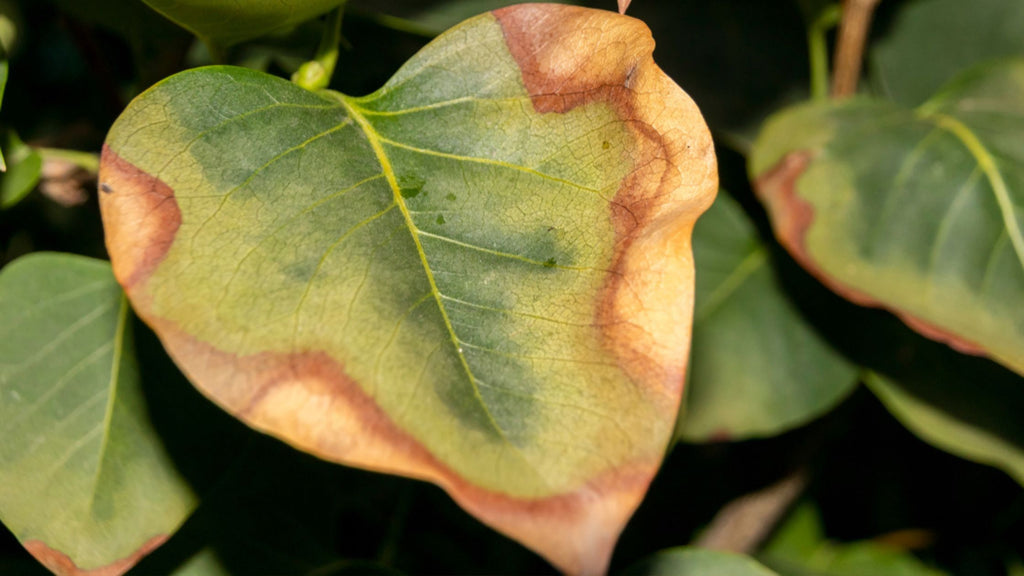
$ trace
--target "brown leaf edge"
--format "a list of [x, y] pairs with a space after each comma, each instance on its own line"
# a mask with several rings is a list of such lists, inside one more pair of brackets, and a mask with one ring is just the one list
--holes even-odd
[[40, 540], [27, 540], [22, 545], [41, 563], [48, 569], [59, 576], [120, 576], [126, 573], [144, 557], [165, 543], [169, 537], [165, 535], [158, 535], [149, 539], [131, 555], [104, 566], [91, 569], [83, 569], [77, 566], [67, 554], [51, 548]]
[[[563, 113], [585, 103], [605, 102], [629, 125], [638, 143], [630, 159], [636, 168], [624, 181], [611, 206], [617, 244], [613, 269], [595, 309], [596, 324], [605, 327], [604, 342], [626, 373], [663, 411], [667, 421], [674, 421], [682, 390], [692, 318], [693, 266], [690, 237], [695, 219], [710, 205], [717, 190], [717, 168], [710, 134], [694, 103], [652, 62], [653, 40], [642, 22], [612, 13], [562, 5], [518, 5], [494, 12], [538, 113]], [[642, 499], [662, 457], [645, 457], [602, 473], [570, 493], [525, 501], [470, 485], [395, 424], [347, 374], [339, 363], [320, 351], [294, 354], [263, 353], [241, 359], [194, 339], [169, 321], [151, 314], [145, 282], [168, 252], [182, 218], [170, 187], [128, 163], [105, 146], [100, 176], [106, 238], [115, 273], [140, 316], [153, 328], [179, 366], [201, 391], [254, 428], [273, 434], [303, 450], [337, 462], [431, 481], [443, 487], [459, 504], [486, 523], [540, 553], [560, 569], [571, 574], [603, 574], [619, 534]], [[577, 42], [580, 32], [597, 31], [598, 44]]]
[[947, 345], [960, 353], [978, 356], [988, 356], [985, 348], [946, 329], [889, 305], [858, 289], [846, 285], [824, 271], [810, 255], [806, 247], [806, 235], [814, 219], [814, 208], [807, 202], [800, 198], [796, 191], [797, 182], [813, 160], [814, 152], [802, 150], [789, 153], [777, 164], [757, 177], [754, 184], [755, 191], [767, 209], [777, 238], [790, 254], [802, 267], [835, 293], [860, 306], [885, 309], [898, 317], [909, 327], [925, 337]]

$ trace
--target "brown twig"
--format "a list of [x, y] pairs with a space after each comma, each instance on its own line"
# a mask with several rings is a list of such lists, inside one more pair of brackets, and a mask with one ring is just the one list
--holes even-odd
[[694, 544], [702, 548], [740, 553], [750, 553], [764, 540], [796, 499], [803, 491], [807, 483], [807, 474], [799, 469], [772, 485], [750, 494], [739, 497], [722, 508]]
[[834, 60], [831, 96], [836, 99], [847, 97], [855, 93], [860, 75], [865, 44], [873, 13], [880, 0], [844, 0], [838, 41]]

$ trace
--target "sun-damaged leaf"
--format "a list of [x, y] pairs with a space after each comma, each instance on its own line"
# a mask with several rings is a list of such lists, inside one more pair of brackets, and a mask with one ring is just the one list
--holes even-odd
[[241, 2], [234, 0], [143, 0], [152, 8], [201, 38], [223, 46], [227, 46], [271, 33], [286, 31], [300, 23], [322, 14], [341, 4], [345, 0], [248, 0]]
[[926, 576], [944, 576], [944, 572], [929, 567], [919, 560], [910, 552], [868, 540], [841, 544], [826, 540], [819, 511], [811, 503], [801, 503], [788, 516], [759, 554], [757, 558], [781, 574], [797, 576]]
[[140, 316], [152, 326], [184, 372], [209, 397], [251, 425], [326, 459], [434, 481], [480, 519], [536, 550], [567, 572], [602, 573], [618, 534], [642, 498], [671, 438], [685, 370], [693, 298], [690, 235], [694, 220], [713, 200], [718, 182], [711, 138], [696, 106], [652, 61], [653, 41], [643, 23], [617, 14], [562, 5], [521, 5], [478, 16], [445, 33], [408, 62], [380, 91], [365, 97], [308, 92], [280, 79], [240, 68], [217, 67], [185, 72], [156, 86], [132, 103], [108, 134], [100, 175], [101, 205], [114, 271]]
[[1003, 469], [1020, 484], [1024, 485], [1024, 427], [1019, 416], [1024, 404], [1024, 388], [1019, 377], [1009, 374], [995, 374], [981, 382], [972, 382], [972, 375], [954, 367], [924, 379], [909, 379], [898, 380], [870, 372], [866, 380], [869, 387], [904, 425], [924, 440], [943, 450], [964, 458]]
[[740, 439], [776, 434], [803, 423], [830, 409], [850, 392], [857, 383], [857, 369], [829, 346], [797, 309], [781, 286], [770, 251], [739, 204], [726, 194], [719, 194], [714, 204], [695, 226], [693, 242], [697, 272], [696, 297], [689, 380], [677, 438], [693, 442]]
[[632, 566], [623, 572], [623, 576], [776, 576], [775, 572], [771, 571], [749, 557], [731, 553], [695, 548], [680, 547], [663, 551]]
[[870, 75], [873, 93], [907, 106], [919, 105], [962, 71], [985, 61], [1024, 54], [1024, 3], [1014, 0], [916, 0], [899, 4], [893, 22], [885, 28], [880, 39], [873, 44], [870, 54]]
[[3, 269], [0, 279], [0, 395], [0, 518], [37, 559], [57, 574], [115, 575], [124, 573], [143, 556], [158, 546], [182, 523], [195, 505], [194, 495], [169, 458], [147, 415], [130, 330], [130, 311], [107, 263], [71, 255], [41, 254], [24, 257]]
[[774, 118], [762, 133], [751, 159], [751, 172], [779, 239], [803, 266], [838, 293], [858, 304], [888, 307], [918, 332], [965, 352], [986, 355], [1024, 374], [1024, 146], [1024, 60], [1012, 60], [972, 71], [915, 111], [868, 99], [797, 107]]

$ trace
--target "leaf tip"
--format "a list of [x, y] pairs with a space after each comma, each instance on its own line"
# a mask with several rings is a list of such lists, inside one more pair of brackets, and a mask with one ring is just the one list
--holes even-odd
[[153, 537], [148, 540], [129, 556], [116, 560], [106, 565], [88, 569], [80, 568], [72, 558], [65, 553], [50, 547], [44, 542], [40, 540], [28, 540], [22, 543], [26, 550], [50, 571], [59, 576], [122, 576], [138, 563], [141, 559], [166, 542], [169, 536], [161, 534]]
[[620, 14], [624, 14], [628, 8], [632, 0], [618, 0], [618, 9]]

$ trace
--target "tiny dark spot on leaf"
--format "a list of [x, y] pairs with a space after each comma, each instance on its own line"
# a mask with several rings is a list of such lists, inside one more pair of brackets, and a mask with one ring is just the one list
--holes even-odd
[[402, 176], [397, 179], [401, 196], [406, 199], [413, 198], [420, 194], [425, 184], [424, 180], [416, 176]]
[[611, 145], [609, 141], [603, 141], [602, 146], [603, 149], [606, 150], [610, 149]]
[[439, 215], [436, 220], [437, 224], [442, 225], [446, 223], [446, 221], [443, 215]]
[[457, 199], [456, 195], [452, 193], [448, 193], [446, 196], [446, 199], [450, 201], [453, 201]]
[[551, 268], [555, 267], [557, 264], [556, 259], [552, 257], [545, 261], [543, 264], [544, 267]]
[[101, 183], [99, 187], [101, 192], [106, 193], [108, 194], [113, 193], [113, 189], [106, 183]]

